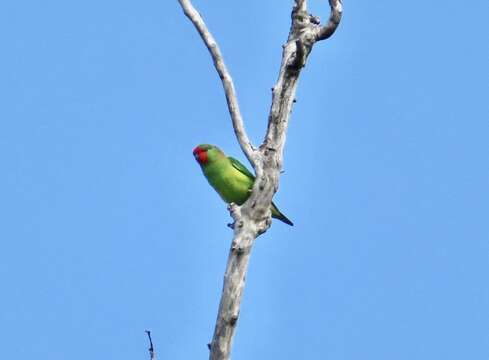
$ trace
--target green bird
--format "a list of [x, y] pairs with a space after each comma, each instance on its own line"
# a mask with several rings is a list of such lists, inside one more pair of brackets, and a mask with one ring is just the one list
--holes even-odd
[[[236, 159], [232, 157], [227, 157], [217, 146], [206, 144], [200, 144], [193, 151], [193, 155], [201, 167], [202, 171], [209, 183], [226, 203], [234, 203], [241, 206], [249, 197], [256, 177], [241, 163]], [[272, 201], [271, 208], [272, 217], [278, 219], [287, 224], [293, 226], [293, 224], [286, 216], [281, 213]]]

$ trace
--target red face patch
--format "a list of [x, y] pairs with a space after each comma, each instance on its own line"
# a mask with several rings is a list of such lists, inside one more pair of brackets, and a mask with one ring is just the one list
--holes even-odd
[[202, 165], [203, 164], [207, 163], [208, 160], [207, 151], [197, 146], [193, 151], [194, 156], [197, 162]]

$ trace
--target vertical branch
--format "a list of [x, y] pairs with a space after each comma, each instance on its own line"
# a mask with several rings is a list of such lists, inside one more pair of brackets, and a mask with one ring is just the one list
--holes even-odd
[[234, 236], [229, 253], [224, 279], [223, 289], [219, 306], [213, 338], [210, 347], [210, 354], [209, 359], [214, 360], [226, 360], [230, 358], [232, 343], [237, 322], [239, 317], [241, 301], [245, 286], [245, 281], [251, 250], [258, 234], [255, 223], [245, 218], [241, 212], [240, 208], [235, 205], [231, 204], [231, 215], [235, 221], [234, 226]]
[[241, 148], [255, 169], [256, 178], [250, 198], [241, 206], [230, 204], [230, 213], [234, 220], [234, 234], [227, 262], [222, 293], [212, 342], [209, 344], [211, 360], [229, 360], [233, 338], [239, 315], [240, 307], [251, 250], [257, 237], [267, 231], [271, 224], [270, 204], [278, 188], [283, 158], [283, 151], [290, 114], [294, 100], [299, 76], [315, 43], [332, 35], [341, 20], [342, 7], [341, 0], [330, 0], [331, 14], [328, 23], [321, 27], [319, 18], [307, 13], [307, 0], [295, 0], [295, 5], [292, 10], [292, 23], [287, 42], [283, 47], [282, 59], [278, 79], [272, 90], [272, 102], [268, 119], [267, 131], [259, 150], [252, 146], [246, 133], [240, 112], [233, 83], [216, 42], [207, 28], [204, 22], [189, 0], [178, 0], [186, 15], [195, 26], [212, 56], [215, 67], [223, 83], [229, 111], [231, 115], [234, 130]]

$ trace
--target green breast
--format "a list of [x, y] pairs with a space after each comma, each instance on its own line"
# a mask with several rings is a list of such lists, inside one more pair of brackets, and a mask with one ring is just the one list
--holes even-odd
[[232, 166], [228, 159], [222, 159], [224, 160], [207, 165], [203, 170], [204, 173], [211, 186], [216, 190], [221, 197], [227, 204], [232, 202], [240, 205], [246, 201], [250, 194], [249, 190], [252, 188], [253, 180]]

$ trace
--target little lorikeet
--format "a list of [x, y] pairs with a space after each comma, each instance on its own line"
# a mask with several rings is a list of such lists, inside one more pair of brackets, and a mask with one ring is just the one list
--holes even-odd
[[[246, 167], [233, 157], [227, 157], [217, 146], [206, 144], [200, 144], [193, 151], [193, 155], [201, 167], [202, 171], [209, 183], [226, 203], [234, 203], [241, 206], [249, 197], [255, 180], [255, 177]], [[272, 218], [276, 218], [289, 225], [293, 226], [293, 224], [286, 216], [281, 213], [272, 201], [271, 208]]]

